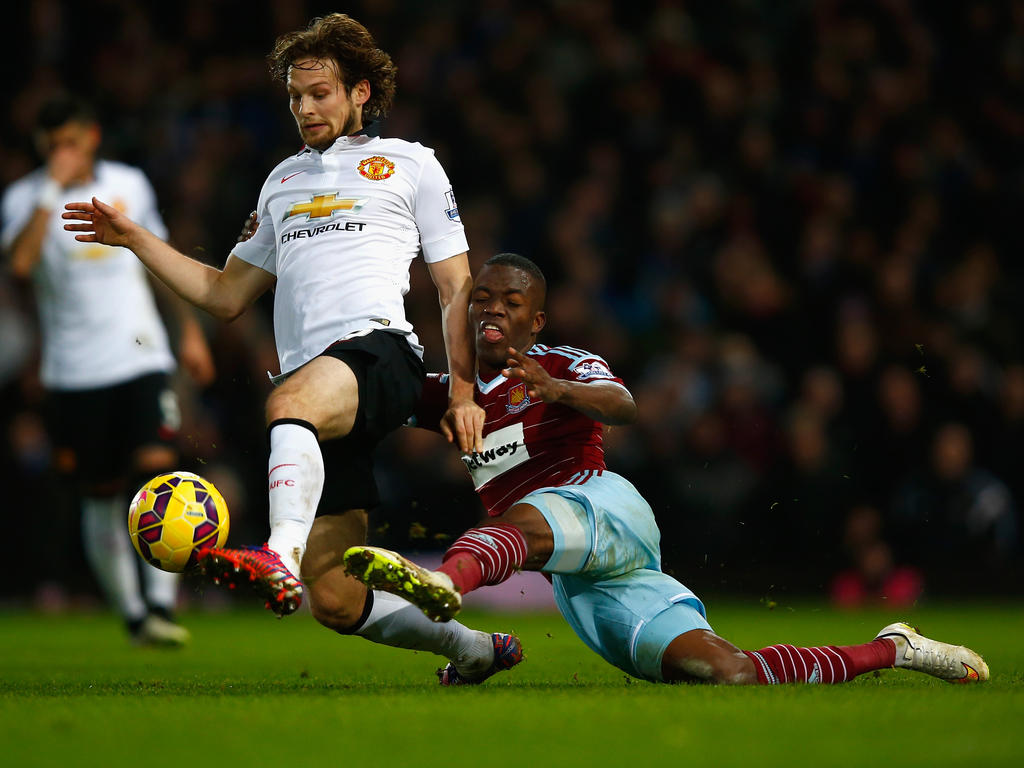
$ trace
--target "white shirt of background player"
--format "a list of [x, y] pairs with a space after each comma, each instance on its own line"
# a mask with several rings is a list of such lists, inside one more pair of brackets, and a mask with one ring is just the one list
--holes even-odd
[[[173, 370], [175, 363], [143, 264], [129, 250], [79, 242], [63, 229], [61, 218], [52, 215], [47, 223], [38, 261], [32, 271], [42, 339], [41, 381], [49, 389], [76, 390], [114, 385], [148, 373]], [[152, 187], [140, 169], [120, 163], [100, 160], [95, 163], [92, 180], [57, 189], [53, 205], [61, 207], [68, 201], [95, 196], [111, 201], [116, 207], [151, 230], [157, 238], [168, 236], [158, 211]], [[29, 222], [50, 179], [45, 168], [40, 168], [12, 184], [4, 195], [2, 205], [3, 226], [0, 243], [6, 252]]]

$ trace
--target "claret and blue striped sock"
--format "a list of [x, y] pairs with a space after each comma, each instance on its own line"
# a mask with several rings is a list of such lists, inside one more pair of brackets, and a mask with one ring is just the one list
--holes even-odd
[[755, 651], [742, 651], [754, 662], [759, 684], [775, 684], [799, 682], [829, 684], [846, 682], [863, 673], [892, 667], [895, 662], [895, 645], [891, 640], [884, 638], [863, 644], [852, 646], [799, 647], [782, 644], [774, 645]]
[[496, 524], [474, 528], [461, 535], [446, 552], [439, 570], [448, 575], [461, 593], [465, 594], [482, 586], [498, 584], [506, 580], [517, 571], [521, 570], [527, 556], [527, 545], [524, 536], [517, 527], [507, 524]]

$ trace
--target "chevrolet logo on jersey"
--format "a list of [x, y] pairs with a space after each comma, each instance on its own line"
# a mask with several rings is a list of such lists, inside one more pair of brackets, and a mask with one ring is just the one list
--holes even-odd
[[336, 212], [341, 211], [356, 213], [368, 202], [369, 198], [338, 198], [335, 193], [315, 195], [307, 202], [296, 203], [289, 208], [285, 214], [283, 222], [295, 216], [305, 215], [308, 220], [322, 218], [332, 218]]

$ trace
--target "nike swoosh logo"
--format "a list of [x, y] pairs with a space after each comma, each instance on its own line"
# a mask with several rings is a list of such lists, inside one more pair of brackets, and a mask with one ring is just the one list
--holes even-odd
[[954, 680], [954, 682], [965, 683], [978, 681], [980, 677], [979, 672], [972, 667], [962, 661], [961, 663], [965, 670], [966, 674], [961, 678]]
[[306, 171], [305, 170], [301, 170], [299, 171], [291, 174], [282, 178], [280, 181], [282, 184], [293, 177], [302, 173]]

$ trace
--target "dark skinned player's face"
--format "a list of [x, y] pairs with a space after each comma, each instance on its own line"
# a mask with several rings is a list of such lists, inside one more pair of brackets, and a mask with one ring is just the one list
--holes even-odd
[[483, 378], [492, 378], [505, 368], [508, 357], [507, 351], [510, 346], [523, 353], [530, 348], [545, 322], [543, 307], [543, 290], [529, 274], [514, 267], [502, 265], [489, 265], [480, 270], [475, 281], [469, 307], [470, 324], [474, 334], [478, 366]]

